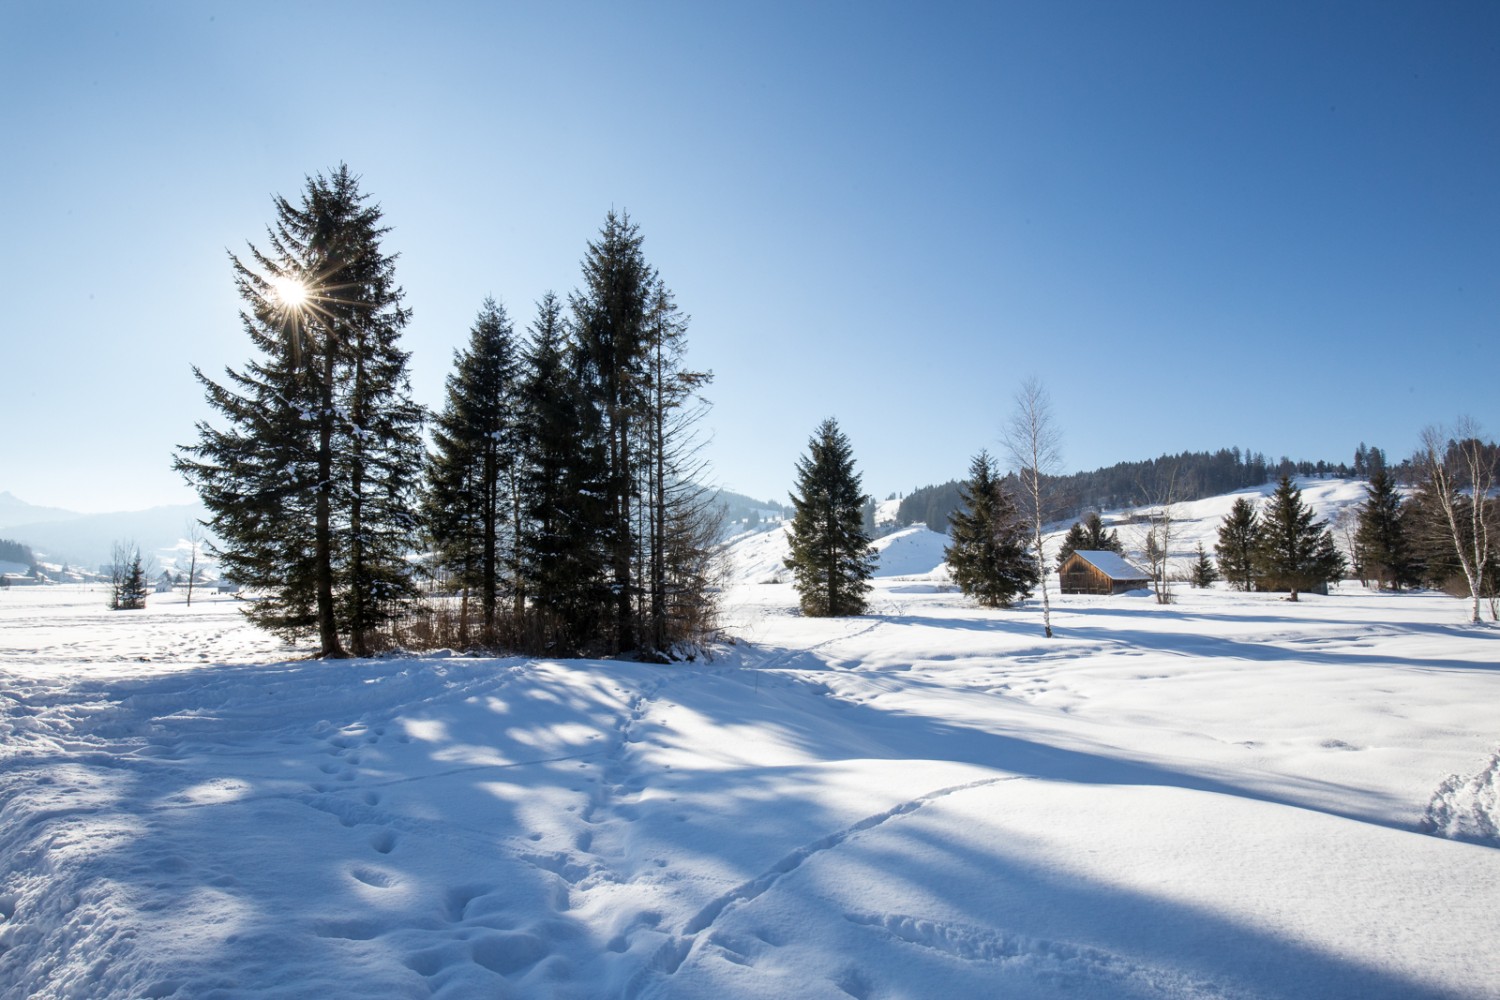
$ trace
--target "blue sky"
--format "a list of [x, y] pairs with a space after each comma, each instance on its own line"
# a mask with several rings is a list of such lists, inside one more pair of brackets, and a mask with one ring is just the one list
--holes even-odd
[[262, 239], [276, 193], [296, 199], [306, 177], [346, 161], [384, 209], [414, 320], [406, 336], [418, 400], [439, 406], [444, 376], [485, 295], [496, 295], [523, 326], [543, 291], [573, 289], [582, 252], [611, 207], [627, 209], [643, 229], [646, 253], [692, 316], [689, 361], [714, 371], [709, 453], [722, 486], [782, 499], [813, 428], [834, 415], [849, 435], [867, 490], [879, 496], [961, 476], [980, 447], [995, 449], [1018, 382], [1034, 374], [1051, 390], [1067, 469], [1232, 445], [1296, 457], [1349, 459], [1360, 440], [1406, 454], [1423, 426], [1467, 414], [1500, 435], [1495, 359], [1500, 300], [1500, 5], [1351, 3], [709, 4], [76, 4], [0, 0], [0, 332], [6, 431], [0, 438], [0, 487], [34, 503], [101, 511], [191, 500], [168, 463], [207, 412], [189, 366], [215, 371], [249, 358], [225, 253]]

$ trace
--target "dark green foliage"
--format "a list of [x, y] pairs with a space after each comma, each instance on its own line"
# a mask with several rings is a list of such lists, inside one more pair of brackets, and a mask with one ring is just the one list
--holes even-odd
[[933, 531], [942, 533], [948, 530], [952, 514], [962, 508], [962, 482], [955, 480], [943, 484], [923, 487], [915, 490], [901, 500], [897, 513], [897, 523], [902, 525], [923, 524]]
[[139, 548], [132, 543], [117, 543], [113, 549], [113, 556], [110, 568], [111, 596], [109, 605], [112, 610], [140, 610], [146, 607], [150, 586]]
[[[1271, 472], [1265, 455], [1232, 448], [1209, 452], [1188, 452], [1140, 461], [1124, 462], [1087, 472], [1042, 477], [1050, 502], [1043, 516], [1048, 520], [1063, 518], [1091, 508], [1097, 510], [1147, 505], [1170, 493], [1179, 503], [1266, 483]], [[904, 499], [897, 514], [901, 524], [926, 523], [932, 530], [944, 530], [949, 515], [960, 506], [957, 481], [915, 490]], [[1314, 463], [1303, 463], [1310, 472], [1317, 467]], [[1300, 465], [1287, 461], [1293, 472]]]
[[1253, 588], [1255, 577], [1255, 557], [1260, 531], [1260, 524], [1253, 504], [1246, 497], [1238, 497], [1218, 529], [1218, 542], [1215, 547], [1220, 571], [1235, 590], [1248, 591]]
[[1405, 508], [1395, 484], [1382, 465], [1371, 470], [1367, 492], [1367, 498], [1358, 511], [1358, 525], [1355, 536], [1364, 571], [1382, 587], [1394, 589], [1415, 585], [1420, 578], [1409, 533], [1412, 523], [1405, 515]]
[[1257, 585], [1264, 589], [1290, 592], [1290, 600], [1297, 601], [1299, 592], [1339, 580], [1345, 569], [1345, 560], [1335, 546], [1332, 534], [1323, 523], [1315, 520], [1314, 512], [1303, 503], [1300, 490], [1284, 475], [1265, 508], [1254, 558]]
[[613, 647], [616, 652], [635, 650], [641, 639], [636, 609], [642, 582], [632, 568], [636, 553], [636, 525], [638, 437], [637, 422], [645, 405], [644, 376], [649, 346], [646, 324], [649, 296], [656, 277], [644, 258], [640, 231], [627, 214], [610, 211], [598, 239], [589, 243], [582, 263], [584, 288], [570, 298], [583, 383], [598, 414], [609, 471], [605, 497], [609, 520], [609, 585], [614, 596]]
[[812, 616], [842, 616], [863, 614], [876, 556], [862, 525], [862, 508], [866, 498], [861, 489], [861, 477], [854, 470], [851, 446], [833, 418], [821, 424], [809, 442], [809, 454], [798, 460], [796, 491], [790, 495], [795, 511], [790, 530], [791, 554], [784, 564], [793, 571], [803, 613]]
[[1057, 562], [1059, 568], [1074, 551], [1110, 551], [1123, 554], [1123, 547], [1118, 537], [1118, 532], [1107, 529], [1099, 513], [1092, 510], [1085, 518], [1072, 526], [1063, 540]]
[[611, 528], [608, 461], [598, 411], [593, 408], [573, 370], [578, 361], [571, 353], [557, 299], [549, 292], [539, 305], [526, 362], [523, 391], [524, 409], [520, 482], [528, 527], [521, 540], [522, 571], [535, 615], [533, 645], [563, 655], [602, 651], [611, 596], [607, 570]]
[[1417, 484], [1410, 498], [1402, 504], [1402, 530], [1410, 544], [1416, 573], [1423, 585], [1437, 589], [1456, 589], [1464, 574], [1453, 542], [1451, 530], [1437, 494], [1441, 486], [1427, 479]]
[[1191, 585], [1196, 588], [1208, 588], [1219, 579], [1219, 574], [1213, 562], [1200, 541], [1197, 546], [1196, 559], [1191, 574]]
[[963, 507], [952, 515], [950, 533], [953, 542], [943, 552], [955, 580], [965, 595], [987, 607], [1008, 608], [1029, 596], [1038, 579], [1037, 560], [1031, 551], [1028, 525], [998, 473], [993, 459], [984, 451], [972, 461], [969, 478], [962, 488]]
[[447, 380], [445, 409], [434, 419], [433, 448], [427, 464], [427, 488], [423, 504], [423, 517], [440, 563], [448, 569], [450, 586], [475, 594], [480, 605], [483, 644], [497, 643], [497, 611], [503, 585], [514, 594], [520, 584], [517, 563], [519, 490], [515, 487], [516, 457], [520, 443], [520, 406], [516, 352], [512, 325], [501, 304], [486, 298], [475, 321], [467, 349], [455, 353], [455, 367]]
[[1076, 551], [1089, 549], [1085, 536], [1084, 528], [1081, 522], [1075, 522], [1064, 537], [1060, 545], [1057, 561], [1059, 568]]
[[[1411, 575], [1422, 585], [1462, 596], [1470, 593], [1463, 562], [1458, 555], [1458, 545], [1468, 553], [1474, 546], [1472, 498], [1465, 494], [1456, 493], [1448, 498], [1455, 512], [1451, 525], [1443, 510], [1437, 492], [1441, 484], [1426, 480], [1417, 484], [1411, 497], [1402, 505], [1401, 532], [1409, 544]], [[1491, 551], [1480, 578], [1481, 596], [1490, 597], [1500, 591], [1500, 561]], [[1486, 505], [1491, 538], [1500, 533], [1500, 502], [1492, 498]], [[1457, 524], [1458, 540], [1455, 545], [1453, 524]]]
[[9, 562], [21, 564], [31, 567], [35, 567], [35, 558], [31, 549], [26, 545], [15, 541], [0, 539], [0, 562]]
[[[394, 277], [395, 257], [381, 252], [381, 212], [359, 192], [357, 179], [343, 165], [329, 177], [310, 177], [299, 206], [278, 197], [266, 253], [251, 246], [249, 265], [230, 255], [243, 308], [240, 320], [258, 355], [221, 385], [195, 369], [210, 404], [227, 421], [226, 430], [198, 423], [199, 442], [181, 449], [174, 465], [197, 489], [211, 516], [208, 523], [221, 542], [221, 564], [227, 576], [263, 595], [246, 612], [257, 624], [290, 638], [316, 631], [322, 656], [343, 656], [346, 637], [356, 654], [370, 653], [377, 629], [404, 610], [414, 593], [407, 556], [416, 534], [416, 488], [422, 461], [421, 410], [411, 399], [406, 354], [397, 344], [410, 316]], [[292, 278], [307, 286], [306, 304], [282, 301], [277, 284]]]
[[1117, 531], [1107, 529], [1098, 511], [1091, 511], [1082, 522], [1085, 544], [1083, 549], [1098, 551], [1111, 551], [1123, 555], [1123, 547], [1118, 537]]

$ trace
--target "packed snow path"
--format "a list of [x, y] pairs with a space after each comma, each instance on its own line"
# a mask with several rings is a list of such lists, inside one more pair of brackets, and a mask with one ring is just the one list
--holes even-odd
[[[818, 621], [797, 617], [790, 588], [749, 576], [728, 595], [728, 626], [742, 640], [706, 666], [433, 657], [308, 661], [243, 623], [232, 601], [155, 602], [143, 613], [108, 613], [99, 594], [55, 588], [0, 593], [0, 995], [8, 997], [938, 997], [1500, 997], [1500, 855], [1493, 834], [1495, 708], [1500, 701], [1500, 631], [1465, 626], [1457, 603], [1441, 597], [1344, 594], [1289, 604], [1268, 596], [1186, 592], [1168, 609], [1136, 597], [1058, 599], [1055, 641], [1042, 640], [1036, 611], [982, 612], [947, 590], [940, 572], [880, 578], [869, 617]], [[901, 542], [913, 563], [923, 539]]]

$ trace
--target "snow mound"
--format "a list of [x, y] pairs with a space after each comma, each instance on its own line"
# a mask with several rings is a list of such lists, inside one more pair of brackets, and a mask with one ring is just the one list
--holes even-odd
[[1422, 822], [1422, 829], [1426, 832], [1456, 840], [1500, 845], [1500, 749], [1497, 749], [1486, 765], [1472, 776], [1452, 775], [1441, 784], [1429, 803]]
[[901, 530], [876, 540], [873, 545], [879, 554], [879, 559], [874, 575], [879, 578], [930, 574], [944, 565], [944, 549], [948, 543], [947, 535], [931, 531], [923, 525]]
[[[730, 585], [779, 583], [790, 582], [791, 576], [783, 564], [790, 551], [787, 532], [779, 527], [772, 530], [739, 536], [731, 540], [726, 547]], [[918, 526], [901, 530], [875, 540], [872, 545], [879, 555], [874, 577], [881, 578], [930, 575], [944, 566], [943, 550], [948, 540], [946, 535], [933, 532], [925, 527]]]

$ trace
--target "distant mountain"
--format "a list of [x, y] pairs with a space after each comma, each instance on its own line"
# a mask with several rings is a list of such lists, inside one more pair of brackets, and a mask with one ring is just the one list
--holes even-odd
[[[28, 523], [12, 524], [4, 527], [4, 536], [31, 547], [39, 561], [96, 569], [110, 560], [115, 542], [134, 542], [145, 556], [154, 557], [158, 564], [170, 563], [191, 519], [207, 517], [206, 511], [198, 504], [181, 504], [156, 507], [141, 511], [83, 514], [67, 511], [68, 518], [41, 518]], [[21, 504], [34, 512], [52, 510]]]
[[0, 529], [7, 529], [14, 525], [25, 524], [37, 524], [75, 519], [83, 515], [73, 511], [30, 504], [7, 491], [0, 491]]

